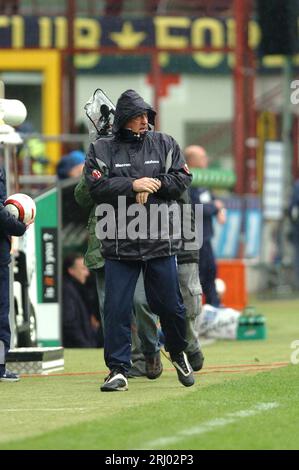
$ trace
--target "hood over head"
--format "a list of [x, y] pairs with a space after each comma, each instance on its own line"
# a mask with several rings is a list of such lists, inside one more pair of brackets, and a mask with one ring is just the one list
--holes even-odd
[[149, 124], [154, 125], [156, 113], [150, 105], [144, 101], [142, 97], [134, 90], [127, 90], [120, 96], [117, 102], [115, 113], [114, 121], [112, 130], [114, 134], [117, 134], [129, 120], [141, 114], [146, 113], [148, 114], [148, 120]]

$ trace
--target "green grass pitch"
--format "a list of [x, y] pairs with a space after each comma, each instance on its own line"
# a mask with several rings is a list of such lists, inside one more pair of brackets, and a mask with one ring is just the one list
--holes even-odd
[[266, 340], [254, 341], [218, 341], [205, 347], [205, 367], [202, 372], [196, 374], [196, 385], [186, 389], [178, 382], [176, 374], [170, 363], [164, 360], [164, 372], [159, 379], [152, 381], [143, 378], [129, 379], [129, 391], [120, 393], [101, 393], [99, 389], [106, 373], [102, 350], [65, 350], [65, 374], [42, 377], [25, 377], [18, 383], [0, 383], [1, 412], [0, 417], [0, 449], [112, 449], [116, 450], [161, 449], [189, 450], [206, 449], [299, 449], [298, 427], [299, 417], [299, 366], [290, 363], [292, 341], [299, 340], [299, 300], [256, 302], [258, 310], [267, 317], [268, 336]]

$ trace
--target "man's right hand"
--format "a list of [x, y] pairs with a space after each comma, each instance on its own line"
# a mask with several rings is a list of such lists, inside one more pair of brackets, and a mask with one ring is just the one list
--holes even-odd
[[26, 228], [27, 231], [30, 226], [31, 225], [34, 223], [34, 219], [31, 219], [30, 221], [25, 224]]
[[226, 223], [227, 217], [226, 209], [225, 208], [221, 208], [223, 209], [220, 209], [217, 215], [218, 224], [219, 222], [222, 225]]
[[212, 202], [214, 202], [214, 204], [218, 210], [220, 210], [224, 208], [224, 204], [221, 200], [217, 199], [216, 199]]
[[140, 192], [144, 192], [144, 191], [152, 194], [153, 193], [157, 192], [160, 188], [161, 186], [161, 182], [157, 179], [146, 177], [145, 177], [134, 180], [133, 185], [133, 190], [138, 193]]

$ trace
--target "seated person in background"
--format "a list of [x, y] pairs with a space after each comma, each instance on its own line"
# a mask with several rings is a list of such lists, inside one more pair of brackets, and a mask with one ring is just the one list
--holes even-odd
[[[100, 314], [100, 309], [97, 290], [95, 273], [93, 271], [89, 270], [90, 275], [88, 277], [86, 283], [82, 287], [81, 292], [89, 311], [91, 324], [93, 330], [93, 334], [96, 343], [96, 347], [100, 348], [104, 346], [103, 331], [101, 319]], [[84, 263], [85, 266], [85, 260]]]
[[59, 180], [70, 178], [76, 178], [80, 177], [84, 166], [85, 158], [85, 154], [80, 150], [73, 150], [68, 154], [63, 156], [57, 166], [57, 175]]
[[91, 321], [91, 316], [86, 299], [83, 293], [84, 287], [90, 274], [88, 268], [84, 265], [84, 261], [81, 254], [69, 254], [64, 261], [64, 271], [62, 297], [63, 340], [63, 346], [71, 348], [90, 348], [97, 347], [97, 343]]

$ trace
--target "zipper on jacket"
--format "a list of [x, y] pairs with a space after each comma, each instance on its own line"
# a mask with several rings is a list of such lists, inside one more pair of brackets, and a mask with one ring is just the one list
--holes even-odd
[[118, 228], [116, 222], [116, 217], [115, 220], [115, 251], [118, 258], [119, 256], [119, 252], [118, 235]]
[[169, 238], [169, 255], [172, 256], [172, 245], [170, 237]]

